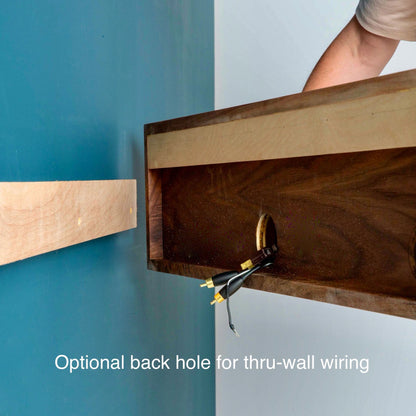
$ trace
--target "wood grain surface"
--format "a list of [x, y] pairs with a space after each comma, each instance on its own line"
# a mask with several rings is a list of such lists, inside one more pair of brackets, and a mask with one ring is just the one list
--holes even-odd
[[147, 171], [147, 203], [147, 254], [148, 258], [157, 259], [163, 259], [163, 238], [162, 215], [162, 194], [161, 173], [158, 171]]
[[[161, 170], [163, 206], [163, 258], [174, 264], [184, 264], [222, 269], [235, 269], [256, 251], [255, 232], [258, 219], [263, 212], [271, 214], [277, 227], [279, 252], [278, 260], [268, 275], [279, 276], [279, 285], [254, 278], [248, 282], [249, 287], [279, 291], [284, 280], [286, 286], [285, 293], [352, 306], [344, 299], [348, 291], [378, 296], [378, 309], [382, 300], [391, 297], [407, 299], [413, 312], [416, 299], [416, 279], [412, 271], [412, 242], [416, 227], [416, 148], [409, 148], [276, 160], [166, 169]], [[296, 288], [300, 282], [305, 282], [308, 293], [298, 293]], [[323, 288], [332, 288], [331, 295], [324, 294]], [[374, 310], [368, 303], [357, 307]], [[189, 266], [191, 272], [198, 276], [198, 270]], [[317, 293], [313, 290], [315, 286], [320, 288]], [[342, 289], [342, 296], [335, 295]], [[173, 267], [172, 272], [181, 273]]]
[[167, 121], [145, 125], [148, 238], [148, 266], [153, 270], [204, 278], [220, 271], [235, 269], [255, 252], [255, 230], [258, 219], [264, 213], [271, 214], [277, 226], [279, 255], [273, 268], [255, 274], [245, 282], [248, 287], [416, 319], [416, 69], [377, 78]]
[[[349, 89], [354, 92], [348, 99], [325, 102], [321, 99], [317, 105], [312, 94], [300, 94], [292, 97], [290, 109], [284, 108], [270, 114], [256, 116], [178, 130], [156, 133], [147, 136], [147, 156], [149, 169], [261, 160], [327, 154], [416, 146], [416, 78], [413, 72], [405, 77], [407, 84], [394, 82], [395, 77], [387, 78], [396, 88], [387, 83], [388, 87], [381, 88], [384, 84], [377, 83], [380, 87], [372, 96], [366, 83], [351, 83]], [[328, 89], [329, 97], [336, 97], [336, 89]]]
[[229, 122], [183, 130], [156, 134], [148, 137], [148, 159], [149, 169], [261, 160], [316, 155], [416, 146], [416, 87], [407, 90], [328, 105], [316, 106]]
[[136, 180], [110, 180], [106, 181], [37, 182], [0, 182], [0, 264], [5, 264], [82, 242], [136, 227]]
[[[275, 293], [334, 304], [403, 317], [412, 319], [416, 319], [416, 301], [405, 297], [389, 295], [381, 295], [373, 293], [360, 292], [341, 288], [336, 285], [319, 285], [312, 281], [283, 278], [274, 272], [264, 271], [254, 273], [245, 283], [245, 287]], [[149, 269], [162, 272], [177, 274], [190, 277], [207, 279], [218, 273], [228, 270], [220, 268], [203, 266], [167, 260], [150, 260], [148, 264]]]

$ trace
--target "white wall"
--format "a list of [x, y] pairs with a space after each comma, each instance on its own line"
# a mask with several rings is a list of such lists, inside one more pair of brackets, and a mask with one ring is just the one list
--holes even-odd
[[[245, 355], [274, 358], [301, 357], [307, 354], [314, 354], [318, 357], [348, 356], [370, 359], [370, 369], [366, 375], [356, 371], [325, 372], [321, 370], [307, 371], [216, 371], [217, 415], [246, 415], [371, 415], [413, 414], [416, 403], [414, 388], [416, 384], [416, 321], [247, 289], [242, 289], [231, 301], [234, 321], [241, 335], [237, 339], [228, 328], [225, 304], [216, 305], [216, 353], [226, 357], [242, 359]], [[215, 0], [215, 43], [216, 109], [299, 92], [316, 62], [330, 42], [353, 15], [357, 2], [353, 0], [335, 1], [327, 0], [295, 0], [289, 3], [278, 0]], [[394, 72], [416, 67], [416, 44], [402, 43], [384, 73]]]
[[[300, 92], [310, 72], [325, 49], [353, 15], [358, 0], [333, 1], [329, 0], [295, 0], [285, 2], [281, 0], [215, 0], [215, 95], [216, 109]], [[395, 72], [416, 67], [416, 53], [415, 44], [408, 42], [402, 42], [392, 60], [383, 73]]]

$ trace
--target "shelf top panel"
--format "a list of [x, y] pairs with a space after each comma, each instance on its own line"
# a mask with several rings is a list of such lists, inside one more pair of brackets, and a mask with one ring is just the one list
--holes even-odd
[[154, 169], [287, 158], [408, 147], [416, 146], [416, 70], [412, 70], [371, 79], [245, 105], [147, 125], [145, 127], [148, 169]]

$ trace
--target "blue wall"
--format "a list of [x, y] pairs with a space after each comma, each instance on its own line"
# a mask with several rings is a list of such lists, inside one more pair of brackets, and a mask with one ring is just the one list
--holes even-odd
[[214, 415], [214, 371], [82, 372], [71, 374], [54, 369], [54, 359], [58, 354], [106, 357], [134, 354], [139, 357], [152, 357], [160, 354], [190, 356], [197, 354], [214, 358], [214, 328], [213, 309], [209, 309], [210, 291], [200, 289], [197, 280], [149, 272], [145, 265], [145, 227], [143, 129], [145, 123], [213, 109], [213, 1], [179, 0], [168, 2], [160, 0], [84, 1], [17, 0], [2, 3], [0, 16], [0, 181], [17, 181], [136, 178], [138, 182], [138, 229], [0, 267], [0, 415]]

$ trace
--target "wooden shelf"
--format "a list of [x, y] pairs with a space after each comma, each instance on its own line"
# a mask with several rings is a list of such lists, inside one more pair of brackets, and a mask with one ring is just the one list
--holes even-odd
[[150, 269], [196, 277], [205, 278], [221, 270], [235, 269], [255, 252], [255, 231], [258, 218], [265, 212], [272, 215], [277, 226], [279, 255], [273, 268], [254, 275], [246, 281], [248, 287], [416, 319], [416, 273], [415, 269], [416, 219], [416, 70], [374, 79], [158, 123], [145, 125], [146, 146], [148, 262]]
[[0, 182], [0, 265], [20, 260], [51, 251], [136, 227], [136, 180], [108, 180], [106, 181], [24, 182]]

